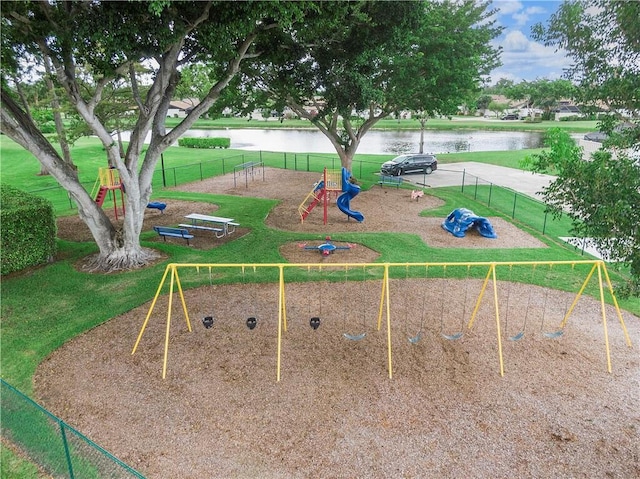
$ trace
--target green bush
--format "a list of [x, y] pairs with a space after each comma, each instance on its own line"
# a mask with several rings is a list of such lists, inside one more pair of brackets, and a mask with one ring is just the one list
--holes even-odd
[[539, 115], [535, 115], [537, 116], [527, 116], [524, 121], [526, 122], [524, 123], [542, 123], [542, 117]]
[[570, 115], [572, 116], [567, 116], [559, 118], [559, 121], [578, 121], [584, 119], [577, 115]]
[[209, 138], [197, 138], [185, 137], [179, 139], [178, 142], [179, 146], [183, 147], [194, 148], [208, 149], [217, 148], [230, 148], [230, 138], [217, 137]]
[[0, 237], [0, 274], [4, 275], [31, 266], [42, 264], [51, 260], [56, 252], [56, 224], [52, 203], [45, 199], [27, 193], [7, 185], [0, 185], [0, 222], [2, 226], [2, 233]]

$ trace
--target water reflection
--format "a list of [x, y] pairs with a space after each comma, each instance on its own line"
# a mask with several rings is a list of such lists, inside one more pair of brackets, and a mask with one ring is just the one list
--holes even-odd
[[[230, 129], [226, 130], [192, 130], [185, 136], [206, 137], [228, 137], [231, 141], [231, 147], [235, 149], [319, 153], [336, 153], [333, 145], [321, 132], [312, 130], [263, 130]], [[424, 132], [424, 151], [434, 153], [517, 150], [521, 149], [538, 148], [543, 146], [543, 134], [535, 132], [500, 132], [468, 130], [460, 131], [441, 131], [429, 130]], [[358, 153], [379, 154], [399, 154], [419, 151], [420, 131], [381, 131], [375, 130], [367, 132], [358, 149]]]
[[[231, 148], [254, 151], [295, 152], [324, 153], [335, 154], [335, 149], [329, 140], [317, 130], [277, 129], [245, 129], [199, 130], [195, 129], [187, 132], [184, 136], [191, 137], [226, 137], [231, 139]], [[487, 151], [504, 151], [537, 148], [543, 147], [543, 134], [538, 132], [504, 132], [473, 130], [446, 131], [426, 130], [424, 134], [424, 152], [441, 153]], [[361, 154], [399, 154], [419, 151], [420, 131], [384, 131], [374, 130], [368, 132], [363, 139], [357, 151]], [[128, 140], [128, 135], [123, 135], [124, 141]]]

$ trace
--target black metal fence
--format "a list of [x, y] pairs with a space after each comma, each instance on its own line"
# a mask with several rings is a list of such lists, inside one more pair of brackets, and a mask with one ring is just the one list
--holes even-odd
[[[341, 167], [340, 159], [335, 155], [310, 154], [256, 151], [248, 151], [242, 153], [216, 159], [205, 160], [173, 167], [165, 167], [163, 159], [154, 173], [152, 187], [156, 190], [176, 187], [182, 184], [203, 180], [215, 176], [242, 171], [242, 164], [259, 164], [261, 168], [270, 167], [300, 171], [321, 171], [325, 167], [336, 170]], [[555, 220], [546, 210], [544, 203], [526, 195], [505, 187], [499, 186], [487, 180], [463, 171], [460, 174], [460, 190], [464, 195], [488, 206], [546, 235], [561, 236], [566, 235], [570, 228], [568, 220]], [[61, 186], [53, 186], [49, 188], [29, 191], [31, 193], [45, 197], [52, 201], [56, 212], [68, 211], [76, 208], [75, 202]], [[380, 163], [353, 159], [352, 172], [356, 178], [374, 181], [379, 170]], [[106, 209], [116, 207], [112, 204], [115, 198], [107, 198], [104, 205]], [[88, 192], [93, 184], [83, 183]]]

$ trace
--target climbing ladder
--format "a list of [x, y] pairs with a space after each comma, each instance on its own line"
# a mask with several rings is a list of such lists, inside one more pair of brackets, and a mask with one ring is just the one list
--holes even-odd
[[324, 224], [327, 224], [327, 218], [328, 206], [331, 192], [335, 195], [342, 190], [342, 179], [340, 174], [335, 171], [324, 168], [322, 179], [314, 184], [313, 188], [298, 207], [298, 211], [302, 223], [315, 207], [322, 201], [324, 208]]
[[111, 193], [114, 207], [115, 219], [118, 220], [118, 212], [116, 192], [118, 189], [120, 193], [122, 208], [122, 214], [124, 215], [125, 211], [124, 198], [124, 188], [120, 180], [118, 170], [111, 168], [99, 168], [99, 173], [91, 193], [91, 197], [95, 197], [95, 201], [98, 206], [102, 207], [106, 198]]
[[313, 189], [311, 191], [305, 198], [303, 202], [299, 205], [298, 210], [302, 223], [318, 203], [319, 204], [326, 196], [326, 190], [324, 186], [324, 182], [322, 181], [315, 184]]

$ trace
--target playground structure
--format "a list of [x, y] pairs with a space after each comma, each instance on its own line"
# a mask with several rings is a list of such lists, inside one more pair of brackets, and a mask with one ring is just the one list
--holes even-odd
[[99, 168], [98, 177], [95, 182], [91, 193], [91, 197], [95, 197], [95, 201], [99, 207], [102, 207], [108, 195], [111, 197], [113, 203], [115, 218], [117, 221], [119, 211], [117, 203], [117, 191], [120, 191], [121, 209], [122, 215], [125, 216], [124, 191], [124, 187], [120, 180], [118, 169], [112, 168]]
[[[605, 288], [608, 292], [620, 323], [627, 345], [631, 347], [631, 341], [616, 299], [605, 263], [599, 260], [576, 261], [441, 263], [351, 263], [332, 264], [330, 268], [333, 273], [343, 268], [345, 283], [358, 280], [362, 286], [366, 283], [378, 288], [380, 293], [376, 318], [369, 318], [362, 314], [363, 329], [357, 333], [344, 332], [343, 337], [352, 341], [365, 339], [367, 323], [371, 323], [368, 330], [381, 332], [384, 317], [386, 339], [386, 355], [388, 375], [391, 380], [393, 374], [392, 353], [392, 317], [393, 305], [402, 303], [402, 294], [397, 299], [390, 294], [390, 278], [401, 279], [411, 277], [430, 281], [437, 278], [445, 288], [445, 279], [454, 277], [454, 270], [459, 270], [454, 278], [464, 280], [460, 273], [466, 273], [465, 300], [462, 308], [455, 304], [446, 306], [462, 309], [460, 324], [453, 327], [443, 321], [444, 301], [440, 313], [440, 334], [443, 339], [454, 342], [463, 338], [465, 326], [469, 330], [474, 326], [487, 287], [491, 284], [493, 291], [492, 304], [493, 308], [500, 375], [504, 376], [503, 339], [520, 342], [526, 334], [527, 324], [533, 321], [529, 310], [530, 296], [523, 319], [518, 320], [517, 330], [510, 330], [508, 322], [510, 289], [505, 293], [498, 294], [504, 284], [510, 285], [514, 268], [523, 268], [531, 273], [531, 280], [537, 275], [550, 274], [554, 268], [570, 266], [575, 273], [578, 265], [590, 268], [570, 305], [566, 307], [562, 320], [554, 331], [546, 331], [544, 323], [547, 306], [548, 287], [544, 299], [541, 330], [544, 337], [551, 339], [562, 336], [569, 318], [595, 273], [597, 272], [597, 290], [600, 304], [608, 373], [611, 372], [610, 346], [605, 304]], [[169, 286], [162, 377], [166, 378], [174, 293], [178, 293], [188, 331], [192, 331], [188, 310], [179, 274], [199, 273], [201, 269], [208, 269], [211, 282], [213, 277], [212, 270], [241, 270], [243, 281], [246, 268], [278, 270], [277, 315], [276, 380], [280, 382], [283, 334], [287, 331], [287, 303], [286, 290], [287, 278], [292, 282], [305, 268], [311, 281], [311, 273], [320, 273], [330, 269], [326, 265], [314, 263], [302, 264], [275, 263], [271, 264], [219, 264], [197, 263], [180, 264], [172, 263], [167, 265], [151, 305], [142, 325], [131, 354], [135, 354], [159, 298], [168, 280]], [[466, 297], [473, 298], [468, 275], [472, 269], [482, 274], [476, 277], [482, 280], [473, 308], [469, 308], [470, 314], [467, 319]], [[423, 303], [423, 316], [416, 334], [408, 335], [407, 340], [413, 344], [419, 343], [426, 329]], [[314, 315], [310, 312], [309, 326], [314, 330], [321, 326], [320, 314]], [[247, 327], [253, 329], [258, 321], [254, 314], [247, 319]], [[210, 328], [214, 321], [212, 315], [204, 317], [203, 324]], [[536, 284], [548, 284], [548, 277], [537, 277]], [[361, 271], [356, 280], [349, 271]], [[501, 304], [506, 305], [504, 314], [501, 318]], [[498, 275], [504, 283], [498, 286]], [[417, 277], [414, 271], [424, 271]]]
[[492, 239], [497, 238], [497, 235], [488, 219], [478, 216], [471, 210], [464, 208], [458, 208], [451, 212], [443, 222], [441, 227], [452, 234], [452, 235], [460, 238], [465, 236], [466, 231], [471, 228], [475, 228], [481, 236]]
[[253, 182], [261, 169], [262, 181], [265, 181], [265, 167], [263, 162], [259, 161], [250, 161], [234, 166], [233, 170], [234, 184], [234, 188], [238, 187], [237, 186], [237, 179], [243, 175], [244, 177], [245, 188], [248, 188], [249, 182], [249, 177]]
[[[352, 218], [359, 222], [364, 221], [364, 216], [359, 212], [351, 210], [350, 205], [350, 200], [360, 192], [360, 187], [350, 181], [352, 177], [349, 171], [345, 168], [338, 170], [328, 170], [325, 166], [321, 180], [314, 184], [313, 188], [298, 207], [298, 212], [303, 223], [311, 212], [318, 204], [322, 203], [323, 207], [323, 222], [326, 226], [328, 219], [328, 209], [331, 193], [336, 197], [336, 205], [348, 218]], [[339, 191], [343, 193], [338, 197]]]
[[320, 252], [323, 256], [327, 256], [332, 253], [336, 250], [349, 250], [354, 246], [350, 244], [343, 246], [338, 246], [333, 243], [330, 236], [327, 236], [324, 243], [316, 246], [310, 246], [305, 243], [298, 245], [306, 250], [316, 250]]

